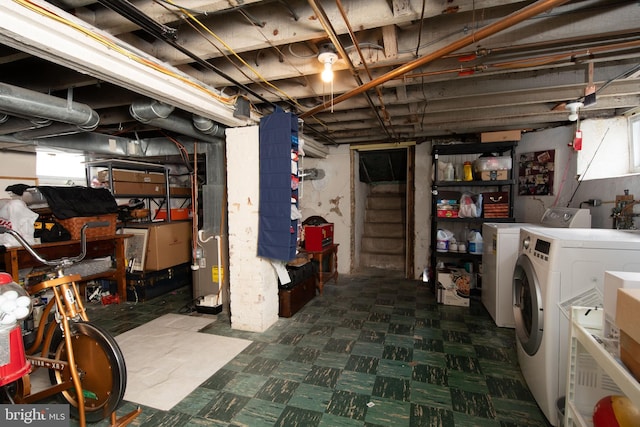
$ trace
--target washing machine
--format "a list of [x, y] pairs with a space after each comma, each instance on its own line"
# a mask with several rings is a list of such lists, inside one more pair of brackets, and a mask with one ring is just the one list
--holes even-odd
[[513, 275], [513, 307], [515, 320], [517, 354], [522, 373], [532, 394], [551, 425], [558, 425], [556, 402], [559, 397], [565, 395], [569, 340], [569, 319], [567, 302], [588, 298], [595, 305], [601, 305], [605, 270], [631, 271], [640, 272], [640, 233], [631, 231], [600, 229], [574, 229], [525, 227], [520, 230], [520, 249]]
[[591, 217], [589, 209], [565, 208], [548, 208], [541, 219], [540, 224], [516, 223], [483, 223], [482, 232], [484, 242], [482, 259], [483, 269], [481, 301], [498, 327], [515, 328], [515, 322], [513, 313], [512, 282], [514, 269], [518, 255], [520, 229], [527, 226], [538, 226], [556, 228], [591, 228]]

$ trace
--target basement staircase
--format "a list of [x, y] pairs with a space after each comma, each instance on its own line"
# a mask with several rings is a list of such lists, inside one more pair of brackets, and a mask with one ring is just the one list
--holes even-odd
[[405, 183], [383, 183], [381, 184], [371, 184], [366, 204], [365, 221], [361, 244], [360, 267], [368, 267], [404, 271], [406, 250], [405, 235]]

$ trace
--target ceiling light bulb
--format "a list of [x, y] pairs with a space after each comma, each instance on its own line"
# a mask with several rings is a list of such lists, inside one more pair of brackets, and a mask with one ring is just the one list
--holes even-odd
[[321, 78], [324, 82], [328, 83], [332, 81], [333, 79], [334, 74], [332, 68], [332, 62], [328, 61], [324, 63], [324, 69], [321, 74]]
[[578, 113], [580, 108], [584, 105], [582, 102], [576, 101], [574, 101], [567, 104], [566, 104], [565, 108], [571, 111], [570, 112], [568, 119], [570, 121], [577, 121], [579, 117]]
[[322, 51], [318, 56], [319, 61], [324, 64], [324, 69], [321, 74], [322, 80], [327, 83], [333, 81], [333, 75], [332, 64], [336, 62], [338, 58], [337, 54], [335, 52], [327, 51]]

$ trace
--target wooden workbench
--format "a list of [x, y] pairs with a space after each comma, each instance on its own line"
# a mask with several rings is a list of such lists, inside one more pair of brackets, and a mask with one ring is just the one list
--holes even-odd
[[[126, 276], [124, 240], [129, 234], [117, 234], [112, 236], [87, 238], [86, 247], [87, 251], [85, 259], [90, 259], [107, 256], [112, 256], [115, 260], [117, 266], [107, 271], [82, 278], [83, 281], [98, 279], [106, 279], [116, 281], [119, 297], [126, 302]], [[28, 251], [21, 246], [7, 248], [2, 257], [4, 270], [12, 276], [14, 281], [18, 282], [18, 270], [26, 268], [43, 266]], [[58, 259], [64, 257], [73, 257], [79, 255], [81, 251], [80, 240], [66, 241], [32, 245], [36, 252], [46, 260]]]

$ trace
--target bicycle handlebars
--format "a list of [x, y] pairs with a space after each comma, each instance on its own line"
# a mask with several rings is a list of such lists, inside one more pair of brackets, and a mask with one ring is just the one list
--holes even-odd
[[40, 256], [22, 236], [17, 232], [4, 226], [0, 226], [0, 234], [8, 233], [12, 236], [38, 261], [46, 265], [54, 267], [58, 270], [58, 275], [62, 275], [62, 269], [82, 260], [83, 260], [86, 255], [86, 229], [108, 226], [110, 222], [89, 222], [83, 225], [81, 229], [81, 252], [78, 256], [72, 257], [65, 257], [53, 260], [47, 260]]

